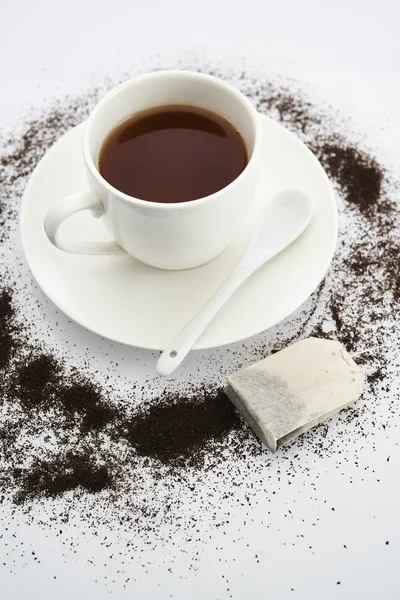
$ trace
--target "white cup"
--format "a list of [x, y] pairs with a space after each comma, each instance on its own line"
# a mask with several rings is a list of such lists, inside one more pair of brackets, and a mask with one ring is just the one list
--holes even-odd
[[[84, 127], [82, 150], [88, 176], [88, 191], [63, 198], [52, 206], [45, 217], [44, 226], [49, 240], [60, 250], [76, 254], [110, 254], [124, 250], [137, 259], [154, 267], [177, 270], [195, 267], [207, 262], [219, 255], [230, 243], [249, 210], [254, 199], [262, 134], [259, 116], [255, 108], [245, 96], [229, 84], [209, 75], [185, 71], [160, 71], [139, 76], [120, 85], [111, 91], [95, 106]], [[101, 175], [98, 169], [99, 156], [103, 143], [109, 134], [118, 124], [135, 114], [154, 107], [166, 105], [193, 105], [210, 110], [226, 118], [241, 134], [248, 150], [249, 160], [245, 169], [234, 181], [221, 190], [206, 197], [183, 203], [161, 203], [146, 201], [129, 196], [110, 185]], [[61, 224], [69, 217], [82, 210], [90, 210], [95, 218], [105, 215], [105, 222], [115, 242], [96, 242], [67, 240], [59, 231]]]

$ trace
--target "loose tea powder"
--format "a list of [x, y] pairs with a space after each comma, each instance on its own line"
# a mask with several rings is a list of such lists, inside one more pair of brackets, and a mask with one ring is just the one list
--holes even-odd
[[11, 294], [9, 290], [5, 289], [0, 294], [0, 369], [2, 370], [7, 366], [12, 354], [14, 342], [12, 334], [13, 330], [13, 320], [14, 312], [11, 303]]
[[59, 366], [53, 357], [43, 354], [39, 354], [26, 363], [21, 364], [18, 370], [15, 385], [12, 390], [25, 409], [44, 409], [51, 405], [54, 398], [54, 388], [60, 380], [60, 370]]
[[39, 354], [27, 362], [25, 357], [16, 361], [17, 371], [16, 381], [12, 380], [10, 385], [9, 396], [21, 404], [27, 413], [34, 410], [43, 412], [52, 410], [56, 410], [64, 415], [66, 427], [78, 425], [84, 433], [94, 430], [101, 430], [117, 417], [115, 409], [109, 405], [103, 397], [104, 393], [100, 386], [84, 377], [78, 372], [74, 370], [66, 377], [61, 364], [56, 361], [54, 357], [44, 354]]
[[164, 464], [173, 466], [189, 464], [198, 467], [204, 463], [204, 455], [208, 449], [208, 443], [223, 440], [230, 431], [241, 429], [241, 421], [222, 390], [210, 393], [205, 392], [197, 398], [188, 398], [170, 395], [168, 399], [155, 404], [151, 402], [144, 406], [135, 417], [124, 425], [123, 430], [129, 443], [133, 446], [138, 454], [156, 459]]
[[320, 147], [315, 147], [321, 161], [329, 175], [336, 181], [341, 189], [350, 205], [356, 205], [363, 214], [370, 215], [374, 213], [379, 207], [378, 202], [380, 197], [384, 173], [383, 169], [374, 158], [363, 152], [353, 147], [347, 145], [345, 140], [341, 140], [341, 146], [339, 140], [335, 143], [325, 143]]
[[[20, 504], [42, 497], [56, 497], [68, 491], [80, 489], [92, 494], [109, 487], [113, 484], [112, 470], [118, 471], [118, 465], [97, 466], [97, 461], [103, 461], [102, 442], [97, 436], [107, 431], [111, 444], [125, 440], [138, 456], [144, 456], [175, 470], [187, 466], [201, 470], [208, 452], [212, 452], [212, 444], [224, 443], [228, 434], [244, 427], [230, 403], [220, 389], [202, 390], [188, 396], [170, 394], [142, 405], [136, 413], [129, 415], [112, 404], [105, 391], [98, 384], [75, 369], [69, 369], [59, 360], [24, 341], [22, 328], [16, 322], [9, 291], [4, 291], [1, 297], [0, 328], [9, 335], [0, 347], [7, 350], [2, 370], [9, 373], [8, 379], [2, 383], [2, 395], [10, 409], [11, 418], [2, 429], [2, 443], [8, 446], [9, 475], [6, 486], [13, 482], [17, 489], [13, 500]], [[26, 447], [18, 448], [18, 429], [25, 429], [32, 440], [46, 432], [44, 456], [51, 455], [51, 459], [34, 456], [32, 463]], [[57, 437], [56, 454], [50, 444], [46, 451], [46, 444], [51, 436]], [[120, 464], [126, 460], [135, 467], [135, 455], [127, 459], [120, 456]], [[17, 418], [18, 428], [12, 421], [13, 414]]]
[[13, 500], [18, 504], [43, 496], [54, 498], [74, 489], [81, 488], [90, 493], [99, 492], [112, 485], [112, 477], [106, 465], [97, 465], [96, 461], [90, 451], [78, 453], [69, 451], [65, 454], [48, 461], [35, 460], [27, 470], [15, 469], [14, 476], [19, 485], [19, 490]]

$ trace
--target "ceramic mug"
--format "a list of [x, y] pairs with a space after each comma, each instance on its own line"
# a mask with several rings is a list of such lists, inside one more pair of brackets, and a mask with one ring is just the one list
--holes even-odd
[[[95, 107], [84, 126], [82, 151], [88, 177], [88, 191], [63, 198], [50, 208], [44, 220], [45, 231], [51, 243], [61, 250], [76, 254], [112, 254], [123, 250], [139, 260], [154, 267], [173, 270], [192, 268], [207, 262], [219, 255], [230, 243], [249, 210], [255, 194], [262, 132], [258, 113], [249, 100], [233, 86], [212, 76], [188, 71], [160, 71], [139, 76], [120, 85], [108, 93]], [[98, 169], [99, 155], [103, 144], [108, 135], [118, 124], [135, 114], [160, 105], [193, 105], [210, 110], [226, 118], [242, 135], [248, 151], [249, 161], [242, 173], [226, 187], [206, 197], [183, 203], [157, 203], [134, 198], [116, 189], [102, 177]], [[72, 215], [83, 210], [89, 210], [96, 219], [104, 215], [107, 227], [115, 242], [97, 242], [68, 240], [58, 232], [61, 224]]]

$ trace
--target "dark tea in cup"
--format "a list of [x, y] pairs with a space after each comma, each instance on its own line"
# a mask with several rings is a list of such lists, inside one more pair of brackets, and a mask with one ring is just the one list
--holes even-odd
[[99, 168], [100, 174], [116, 189], [130, 196], [143, 200], [160, 203], [179, 203], [191, 201], [208, 196], [226, 187], [240, 175], [248, 163], [248, 153], [242, 136], [228, 120], [218, 114], [202, 108], [181, 105], [157, 107], [135, 115], [125, 120], [114, 128], [107, 137], [100, 151]]

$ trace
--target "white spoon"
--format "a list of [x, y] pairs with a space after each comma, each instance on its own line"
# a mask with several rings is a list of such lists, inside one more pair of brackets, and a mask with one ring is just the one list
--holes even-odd
[[180, 332], [161, 354], [156, 367], [158, 374], [164, 376], [170, 375], [179, 366], [212, 319], [240, 285], [261, 266], [288, 246], [304, 231], [310, 221], [313, 209], [310, 201], [304, 193], [294, 190], [288, 190], [277, 194], [269, 200], [263, 212], [259, 217], [260, 221], [251, 237], [247, 248], [239, 263], [214, 294]]

